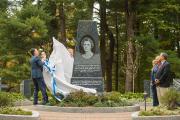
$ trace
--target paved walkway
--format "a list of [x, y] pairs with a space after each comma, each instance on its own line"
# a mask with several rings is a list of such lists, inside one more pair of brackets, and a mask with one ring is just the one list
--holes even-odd
[[131, 120], [131, 116], [130, 118], [131, 113], [126, 113], [128, 112], [124, 113], [64, 113], [60, 112], [62, 113], [56, 112], [49, 112], [39, 111], [40, 113], [41, 120]]
[[[115, 113], [69, 113], [59, 112], [43, 111], [37, 111], [41, 114], [40, 115], [41, 120], [131, 120], [131, 112]], [[33, 110], [32, 107], [25, 106], [22, 108]]]

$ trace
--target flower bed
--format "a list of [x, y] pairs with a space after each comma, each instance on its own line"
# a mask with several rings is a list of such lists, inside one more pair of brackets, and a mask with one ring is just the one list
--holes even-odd
[[26, 111], [19, 108], [13, 107], [14, 106], [14, 102], [24, 100], [24, 98], [21, 94], [15, 93], [0, 92], [0, 120], [38, 120], [40, 119], [39, 114], [38, 112], [32, 111]]
[[[116, 92], [104, 93], [103, 95], [99, 96], [97, 96], [90, 94], [85, 93], [81, 91], [77, 92], [70, 93], [66, 98], [65, 98], [60, 102], [56, 100], [53, 96], [49, 95], [49, 99], [50, 105], [54, 106], [67, 107], [116, 107], [129, 106], [133, 106], [134, 104], [140, 102], [138, 101], [143, 101], [143, 94], [141, 93], [130, 93], [122, 94], [118, 92]], [[41, 99], [41, 96], [40, 97]]]
[[132, 120], [180, 120], [180, 115], [170, 115], [156, 116], [139, 116], [139, 112], [136, 112], [132, 114]]
[[180, 120], [180, 108], [179, 108], [172, 110], [168, 110], [167, 108], [163, 107], [154, 107], [156, 108], [152, 108], [146, 111], [142, 111], [133, 113], [132, 116], [132, 120]]
[[24, 111], [20, 109], [15, 110], [13, 109], [14, 110], [14, 111], [9, 110], [10, 109], [12, 109], [12, 108], [8, 108], [8, 109], [7, 111], [7, 109], [2, 111], [2, 110], [0, 111], [4, 114], [0, 114], [0, 120], [40, 120], [40, 117], [38, 112], [34, 111], [30, 112], [31, 111]]
[[15, 115], [32, 115], [32, 112], [30, 111], [25, 111], [19, 108], [7, 107], [1, 107], [0, 110], [0, 114], [4, 114]]

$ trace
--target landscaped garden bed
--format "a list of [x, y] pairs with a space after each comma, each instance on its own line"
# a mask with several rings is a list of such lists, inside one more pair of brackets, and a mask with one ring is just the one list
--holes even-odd
[[0, 92], [0, 106], [13, 106], [14, 102], [21, 101], [25, 100], [25, 97], [22, 95], [18, 93], [6, 92]]
[[0, 120], [39, 120], [40, 116], [39, 118], [39, 113], [34, 111], [27, 111], [17, 107], [14, 107], [14, 102], [24, 100], [24, 98], [21, 94], [15, 93], [0, 92]]
[[19, 108], [16, 108], [7, 107], [3, 108], [0, 108], [0, 120], [40, 120], [40, 117], [38, 112], [34, 111], [25, 111]]
[[[134, 104], [137, 103], [139, 101], [143, 101], [143, 94], [141, 93], [130, 93], [122, 94], [118, 92], [115, 92], [105, 93], [102, 95], [96, 96], [92, 94], [88, 94], [81, 91], [78, 92], [75, 92], [71, 93], [65, 98], [60, 102], [58, 101], [52, 96], [48, 93], [49, 94], [49, 98], [50, 106], [45, 105], [41, 106], [43, 105], [30, 106], [34, 108], [30, 108], [33, 109], [40, 111], [50, 111], [59, 112], [78, 113], [106, 113], [125, 112], [131, 112], [138, 111], [140, 110], [140, 106]], [[40, 100], [42, 99], [40, 94]]]
[[4, 114], [15, 115], [32, 115], [32, 112], [30, 111], [25, 111], [19, 108], [9, 107], [1, 107], [0, 110], [0, 114]]
[[[53, 96], [49, 95], [49, 101], [51, 106], [69, 107], [118, 107], [129, 106], [133, 106], [135, 104], [144, 100], [143, 98], [143, 94], [141, 93], [130, 93], [122, 94], [118, 92], [115, 92], [105, 93], [102, 95], [97, 96], [90, 94], [85, 93], [81, 91], [77, 92], [70, 93], [66, 98], [65, 98], [60, 102], [56, 100]], [[41, 99], [41, 94], [40, 96], [40, 101]]]
[[138, 112], [133, 113], [132, 116], [132, 120], [180, 120], [180, 107], [178, 103], [179, 103], [180, 99], [180, 95], [179, 91], [177, 91], [173, 89], [169, 89], [167, 93], [163, 96], [160, 98], [162, 105], [160, 107], [156, 107], [149, 109], [146, 111], [145, 110]]
[[169, 110], [163, 107], [156, 107], [158, 108], [153, 108], [149, 110], [145, 111], [136, 112], [132, 114], [132, 120], [180, 120], [180, 108], [177, 108], [173, 110]]

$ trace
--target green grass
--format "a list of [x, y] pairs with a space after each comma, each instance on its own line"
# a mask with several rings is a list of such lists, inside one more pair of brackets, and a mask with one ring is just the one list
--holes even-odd
[[13, 106], [13, 103], [12, 98], [10, 98], [7, 94], [1, 93], [0, 94], [0, 107], [7, 106]]
[[176, 109], [177, 105], [177, 104], [180, 100], [180, 92], [172, 88], [171, 89], [167, 89], [169, 90], [165, 93], [165, 95], [160, 98], [161, 103], [162, 101], [163, 106], [167, 107], [170, 111], [171, 110]]
[[26, 99], [24, 97], [24, 96], [18, 93], [14, 93], [4, 92], [0, 92], [0, 107], [2, 107], [9, 106], [9, 107], [14, 105], [14, 102]]
[[173, 115], [180, 115], [180, 107], [176, 109], [172, 110], [169, 110], [165, 107], [155, 107], [153, 108], [152, 108], [146, 111], [140, 111], [139, 116], [158, 116]]
[[1, 107], [0, 110], [0, 114], [4, 114], [15, 115], [32, 115], [32, 112], [30, 111], [25, 111], [19, 108], [5, 107]]
[[20, 101], [20, 100], [24, 100], [25, 98], [22, 94], [18, 93], [10, 92], [0, 92], [1, 97], [2, 96], [9, 97], [7, 98], [12, 99], [13, 102]]

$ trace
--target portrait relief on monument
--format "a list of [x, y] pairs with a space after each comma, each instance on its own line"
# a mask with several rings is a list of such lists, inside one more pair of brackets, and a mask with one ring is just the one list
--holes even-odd
[[88, 35], [85, 35], [80, 41], [80, 49], [79, 47], [81, 55], [81, 56], [86, 59], [88, 59], [92, 58], [93, 55], [94, 57], [95, 51], [95, 45], [94, 41], [92, 37]]

